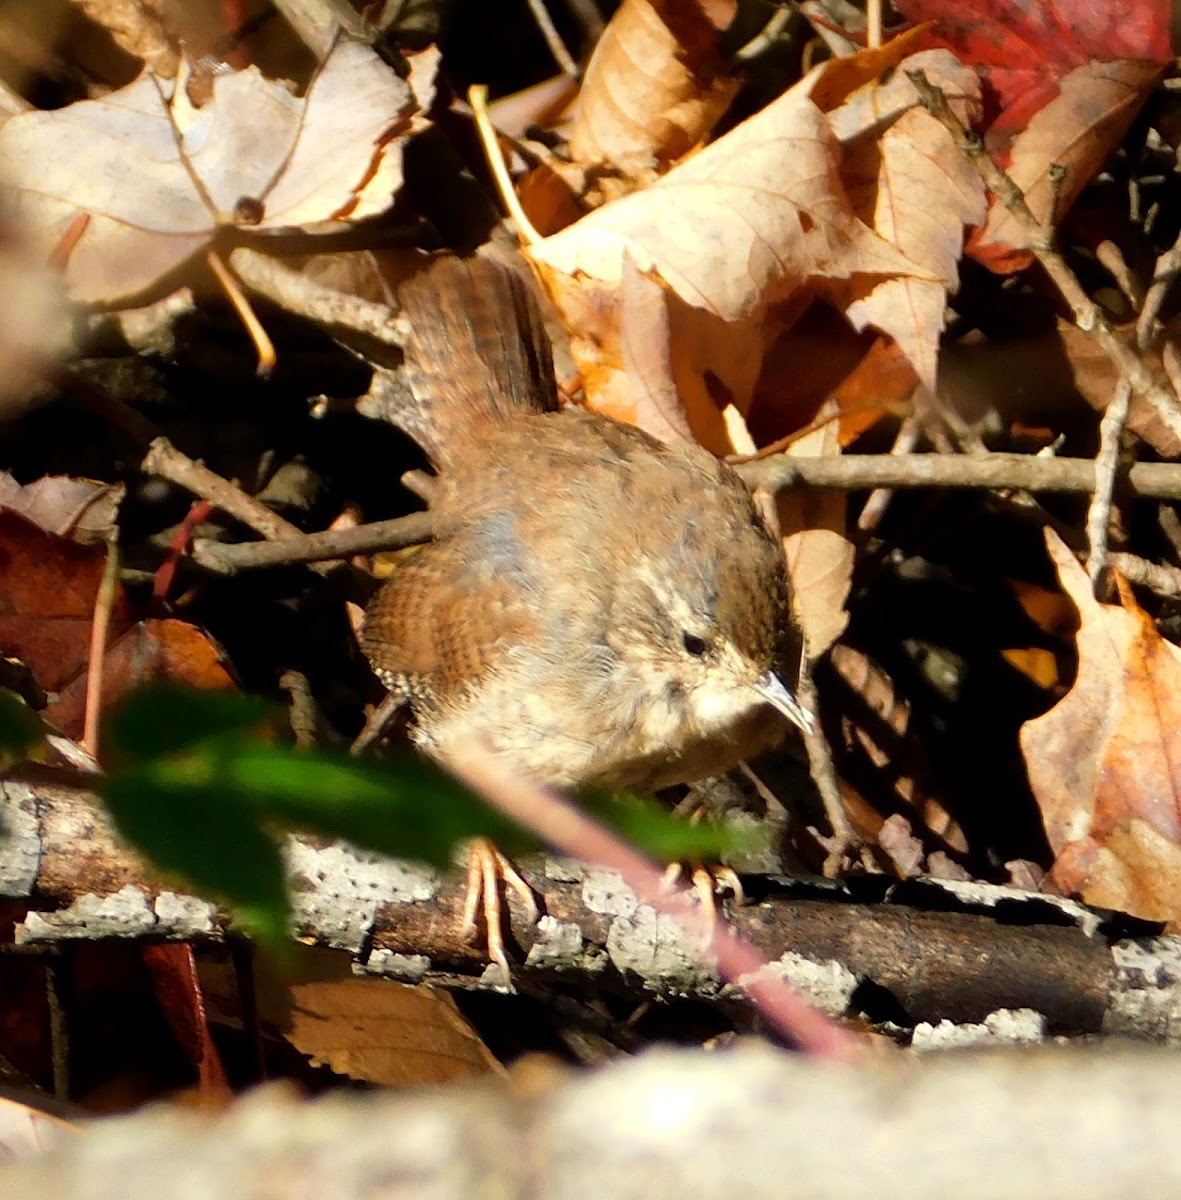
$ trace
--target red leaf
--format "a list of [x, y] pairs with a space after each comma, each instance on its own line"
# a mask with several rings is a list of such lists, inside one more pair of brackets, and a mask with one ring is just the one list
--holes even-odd
[[[106, 712], [123, 695], [136, 685], [162, 680], [208, 689], [232, 688], [235, 684], [222, 664], [218, 648], [200, 629], [176, 619], [148, 619], [138, 623], [108, 644], [104, 660], [101, 711]], [[56, 701], [47, 707], [44, 716], [67, 736], [76, 737], [81, 733], [86, 699], [86, 677], [81, 675], [61, 690]]]
[[930, 44], [950, 48], [963, 62], [976, 67], [985, 83], [989, 149], [1001, 151], [1011, 137], [1057, 94], [1057, 79], [1089, 61], [1109, 62], [1128, 59], [1167, 63], [1172, 57], [1170, 38], [1171, 4], [1166, 0], [1135, 0], [1131, 4], [1095, 3], [1091, 0], [1043, 0], [1039, 3], [1022, 3], [1018, 0], [897, 0], [895, 7], [911, 22], [935, 22]]
[[[105, 552], [47, 533], [16, 513], [0, 508], [0, 653], [22, 660], [45, 691], [57, 692], [82, 671], [89, 656], [89, 642], [95, 599], [105, 563]], [[128, 601], [121, 590], [116, 594], [109, 631], [112, 639], [125, 631], [131, 623]]]

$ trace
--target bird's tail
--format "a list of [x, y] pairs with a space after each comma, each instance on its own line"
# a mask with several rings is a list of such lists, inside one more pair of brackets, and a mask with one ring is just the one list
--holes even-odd
[[462, 259], [449, 256], [436, 259], [398, 288], [398, 297], [411, 331], [405, 348], [407, 381], [414, 400], [393, 413], [393, 421], [420, 444], [438, 468], [445, 469], [458, 448], [513, 413], [555, 410], [558, 406], [551, 347], [532, 285], [508, 264], [481, 257]]

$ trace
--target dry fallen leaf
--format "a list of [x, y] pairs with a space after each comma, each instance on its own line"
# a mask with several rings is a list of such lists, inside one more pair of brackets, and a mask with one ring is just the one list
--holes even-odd
[[936, 366], [948, 295], [956, 290], [965, 228], [983, 220], [987, 209], [985, 189], [977, 171], [958, 150], [946, 129], [917, 104], [917, 93], [905, 72], [921, 71], [942, 90], [962, 121], [970, 125], [979, 108], [980, 89], [976, 75], [946, 51], [934, 50], [910, 56], [885, 84], [863, 89], [829, 117], [845, 148], [841, 171], [857, 215], [910, 259], [928, 269], [931, 278], [908, 276], [858, 282], [852, 286], [844, 312], [858, 330], [872, 325], [893, 337], [929, 390], [936, 389]]
[[725, 62], [718, 47], [719, 31], [702, 5], [675, 0], [624, 0], [600, 37], [585, 74], [570, 135], [569, 150], [576, 163], [608, 163], [625, 173], [633, 168], [663, 166], [677, 160], [700, 142], [711, 130], [737, 92], [740, 80], [724, 72]]
[[0, 505], [26, 517], [47, 532], [87, 545], [102, 545], [115, 533], [116, 517], [126, 491], [125, 485], [59, 476], [46, 476], [21, 486], [8, 472], [0, 472]]
[[[778, 513], [793, 590], [793, 609], [804, 632], [810, 657], [815, 658], [824, 653], [844, 631], [849, 619], [845, 606], [850, 589], [855, 550], [847, 535], [847, 499], [843, 492], [794, 490], [777, 496]], [[839, 429], [835, 404], [822, 409], [820, 415], [835, 418], [790, 446], [788, 453], [792, 456], [839, 455]]]
[[[1161, 64], [1147, 61], [1087, 62], [1060, 79], [1060, 93], [1035, 115], [1012, 142], [1007, 169], [1038, 221], [1051, 226], [1067, 211], [1124, 136], [1151, 89], [1165, 69]], [[1029, 231], [1001, 204], [994, 200], [987, 222], [970, 244], [973, 256], [996, 270], [1016, 270], [1028, 263]]]
[[427, 94], [438, 53], [429, 51], [415, 57], [415, 76], [404, 82], [368, 46], [346, 39], [337, 44], [301, 99], [283, 82], [265, 79], [255, 68], [213, 78], [211, 97], [199, 108], [188, 98], [186, 66], [174, 81], [146, 73], [121, 90], [58, 110], [17, 115], [0, 128], [0, 155], [10, 171], [20, 215], [50, 251], [86, 220], [67, 259], [65, 276], [70, 298], [82, 303], [112, 305], [147, 292], [226, 227], [262, 234], [361, 219], [387, 210], [402, 182], [401, 147], [419, 105], [415, 91]]
[[[134, 687], [157, 681], [205, 689], [230, 689], [236, 685], [223, 664], [221, 649], [203, 632], [194, 626], [175, 619], [144, 619], [109, 641], [104, 655], [101, 711], [107, 712], [115, 702]], [[85, 673], [81, 673], [59, 689], [56, 699], [45, 710], [44, 717], [68, 737], [77, 738], [82, 735], [86, 701], [87, 681]]]
[[[23, 661], [46, 692], [55, 692], [84, 670], [87, 661], [95, 600], [105, 564], [105, 553], [47, 533], [22, 516], [0, 509], [0, 653]], [[120, 590], [117, 594], [111, 618], [111, 637], [117, 637], [131, 625], [131, 613], [126, 597]]]
[[[87, 686], [87, 667], [96, 598], [106, 559], [106, 552], [37, 527], [27, 516], [0, 507], [0, 654], [24, 662], [43, 691], [54, 694], [43, 716], [65, 735], [76, 738], [82, 734]], [[235, 686], [221, 661], [221, 651], [199, 628], [175, 619], [146, 619], [133, 624], [131, 606], [121, 587], [115, 593], [104, 660], [102, 702], [104, 710], [135, 685], [161, 679], [200, 688], [229, 688]], [[79, 481], [49, 479], [17, 491], [30, 515], [55, 519], [63, 510], [69, 518], [78, 514], [77, 498], [87, 503], [102, 493], [98, 486]]]
[[628, 259], [640, 273], [664, 284], [686, 312], [670, 314], [670, 364], [696, 436], [717, 449], [698, 425], [707, 393], [742, 412], [748, 410], [771, 325], [780, 328], [794, 298], [838, 286], [853, 275], [934, 277], [871, 231], [853, 212], [839, 177], [839, 146], [825, 118], [800, 85], [644, 190], [613, 201], [529, 250], [575, 335], [571, 345], [593, 406], [604, 399], [615, 412], [631, 383], [621, 374], [622, 281]]
[[[391, 1087], [471, 1079], [504, 1071], [446, 991], [423, 986], [410, 986], [386, 979], [356, 977], [347, 956], [322, 948], [295, 946], [289, 967], [281, 976], [266, 962], [256, 967], [258, 1017], [266, 1033], [281, 1036], [313, 1063], [352, 1078]], [[200, 966], [203, 989], [214, 1018], [236, 1024], [242, 1020], [240, 995], [228, 965], [206, 960]]]
[[853, 212], [838, 175], [838, 146], [827, 121], [800, 84], [642, 192], [621, 198], [532, 247], [529, 252], [547, 275], [580, 276], [618, 287], [627, 251], [641, 271], [654, 273], [683, 300], [731, 322], [756, 319], [812, 280], [843, 279], [854, 273], [928, 275], [861, 222]]
[[1121, 607], [1095, 601], [1087, 575], [1058, 536], [1048, 529], [1045, 537], [1063, 587], [1078, 608], [1081, 624], [1077, 637], [1079, 671], [1072, 689], [1052, 710], [1024, 725], [1019, 739], [1030, 779], [1055, 859], [1050, 879], [1066, 893], [1077, 893], [1089, 903], [1168, 923], [1174, 933], [1181, 928], [1181, 650], [1161, 637], [1148, 615], [1139, 608], [1126, 585], [1121, 586]]

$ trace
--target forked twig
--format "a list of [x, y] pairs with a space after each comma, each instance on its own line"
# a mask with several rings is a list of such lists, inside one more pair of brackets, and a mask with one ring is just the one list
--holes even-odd
[[942, 90], [928, 80], [924, 71], [907, 71], [925, 109], [950, 133], [959, 149], [976, 168], [984, 182], [1026, 232], [1030, 252], [1035, 256], [1070, 308], [1076, 325], [1094, 338], [1121, 375], [1129, 381], [1133, 391], [1147, 403], [1174, 434], [1181, 438], [1181, 404], [1171, 390], [1159, 380], [1140, 354], [1112, 328], [1099, 306], [1089, 296], [1062, 256], [1053, 246], [1053, 230], [1040, 222], [1031, 210], [1020, 188], [992, 159], [980, 138], [966, 128], [953, 111]]

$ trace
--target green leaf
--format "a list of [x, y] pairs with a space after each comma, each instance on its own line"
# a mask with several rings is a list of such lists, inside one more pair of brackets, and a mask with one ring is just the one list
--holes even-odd
[[256, 815], [223, 790], [188, 787], [183, 760], [160, 760], [117, 773], [99, 783], [107, 805], [121, 833], [161, 870], [178, 875], [199, 893], [227, 899], [250, 930], [272, 946], [280, 944], [287, 935], [287, 903], [281, 857], [275, 840], [260, 826]]
[[274, 706], [257, 697], [224, 690], [183, 689], [169, 684], [150, 684], [138, 689], [119, 704], [105, 724], [103, 745], [116, 756], [133, 761], [155, 758], [188, 748], [215, 736], [258, 728], [278, 711]]
[[759, 834], [705, 821], [694, 823], [675, 816], [654, 802], [628, 794], [607, 797], [601, 794], [583, 794], [578, 800], [589, 813], [624, 839], [662, 862], [719, 860], [725, 855], [736, 852], [751, 852], [758, 848]]
[[[194, 891], [226, 900], [247, 927], [274, 948], [286, 938], [288, 914], [277, 835], [290, 826], [387, 854], [446, 865], [458, 840], [487, 835], [509, 854], [535, 845], [519, 827], [488, 806], [438, 767], [418, 757], [370, 762], [324, 751], [303, 751], [265, 741], [262, 727], [272, 708], [257, 699], [226, 692], [182, 691], [173, 687], [155, 686], [140, 690], [118, 707], [108, 723], [107, 743], [124, 761], [98, 783], [122, 834], [162, 870], [181, 876]], [[715, 825], [678, 820], [651, 801], [599, 795], [583, 798], [592, 813], [634, 844], [661, 860], [716, 858], [736, 846], [735, 835]]]
[[435, 767], [419, 759], [393, 763], [366, 763], [343, 756], [267, 744], [252, 730], [217, 733], [178, 752], [150, 757], [115, 770], [98, 783], [121, 834], [161, 870], [180, 876], [193, 891], [226, 900], [246, 927], [273, 948], [280, 949], [287, 933], [288, 909], [277, 837], [287, 827], [303, 828], [388, 854], [446, 864], [456, 841], [476, 835], [490, 836], [510, 852], [528, 844], [520, 831]]
[[44, 726], [35, 712], [13, 692], [0, 687], [0, 753], [5, 752], [19, 757], [43, 739], [45, 732]]

